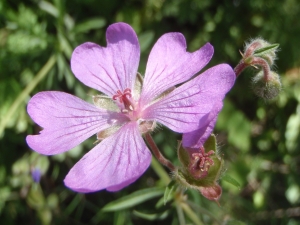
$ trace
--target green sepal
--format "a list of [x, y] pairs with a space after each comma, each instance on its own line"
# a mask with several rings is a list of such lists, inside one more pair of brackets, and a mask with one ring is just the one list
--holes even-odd
[[[184, 147], [183, 149], [182, 143], [180, 140], [178, 143], [178, 149], [177, 151], [178, 157], [183, 167], [188, 167], [190, 162], [190, 156], [188, 152]], [[216, 142], [216, 138], [214, 134], [211, 134], [211, 135], [207, 140], [204, 145], [204, 147], [207, 151], [212, 150], [216, 152], [217, 146]]]
[[279, 75], [276, 73], [272, 71], [270, 71], [269, 76], [269, 80], [265, 80], [265, 77], [263, 71], [260, 71], [252, 80], [252, 85], [254, 93], [260, 97], [264, 98], [269, 100], [274, 98], [278, 96], [282, 88], [282, 87]]
[[210, 150], [212, 150], [216, 152], [217, 147], [216, 140], [216, 136], [213, 134], [211, 134], [211, 135], [206, 141], [204, 145], [205, 150], [208, 152]]
[[214, 165], [210, 167], [208, 171], [208, 175], [206, 177], [199, 179], [193, 178], [195, 177], [190, 174], [189, 175], [188, 167], [190, 162], [190, 158], [189, 154], [187, 150], [183, 148], [181, 142], [179, 144], [178, 151], [178, 155], [179, 159], [182, 164], [182, 167], [178, 169], [175, 173], [175, 179], [184, 186], [192, 188], [205, 187], [214, 186], [216, 181], [218, 180], [223, 167], [224, 162], [222, 158], [217, 154], [217, 149], [216, 138], [214, 134], [211, 134], [211, 135], [204, 144], [204, 148], [206, 152], [212, 150], [216, 153], [210, 157], [214, 161]]
[[175, 172], [175, 176], [178, 181], [185, 186], [192, 188], [205, 187], [213, 186], [218, 179], [222, 170], [223, 164], [224, 163], [223, 159], [222, 159], [217, 156], [213, 156], [210, 158], [214, 161], [214, 165], [210, 167], [208, 171], [208, 175], [206, 177], [199, 179], [195, 179], [192, 175], [188, 173], [188, 170], [181, 168], [180, 168]]
[[178, 148], [177, 152], [180, 163], [181, 161], [182, 166], [187, 168], [189, 165], [190, 161], [190, 157], [188, 151], [183, 148], [182, 143], [180, 140], [178, 143]]
[[276, 51], [276, 50], [279, 46], [279, 44], [275, 43], [277, 44], [271, 44], [265, 47], [261, 48], [259, 48], [255, 50], [253, 55], [257, 56], [261, 56], [273, 51], [273, 52]]

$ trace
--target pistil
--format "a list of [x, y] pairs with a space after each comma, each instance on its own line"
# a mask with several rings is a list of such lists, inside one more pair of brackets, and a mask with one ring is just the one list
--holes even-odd
[[120, 108], [122, 113], [127, 113], [134, 110], [135, 109], [135, 105], [133, 100], [132, 98], [131, 89], [127, 88], [122, 92], [119, 89], [115, 95], [113, 95], [112, 99], [116, 101], [116, 102]]

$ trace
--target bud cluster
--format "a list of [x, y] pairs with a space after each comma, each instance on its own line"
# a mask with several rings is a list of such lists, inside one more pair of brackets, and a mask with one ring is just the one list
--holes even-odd
[[274, 98], [278, 95], [281, 90], [281, 83], [279, 75], [275, 72], [270, 69], [274, 67], [274, 62], [276, 58], [276, 54], [279, 44], [271, 44], [260, 38], [258, 38], [251, 41], [250, 43], [246, 44], [245, 49], [243, 54], [241, 51], [242, 58], [238, 65], [236, 66], [234, 70], [237, 76], [246, 68], [250, 66], [255, 68], [260, 71], [252, 78], [252, 84], [254, 92], [260, 97], [266, 99], [270, 99]]

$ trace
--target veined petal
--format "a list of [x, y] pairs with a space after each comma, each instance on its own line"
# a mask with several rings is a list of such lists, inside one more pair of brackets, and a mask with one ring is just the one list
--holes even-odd
[[123, 91], [127, 88], [133, 89], [134, 84], [140, 57], [140, 49], [137, 36], [133, 29], [127, 23], [116, 23], [108, 27], [106, 34], [107, 44], [106, 48], [93, 43], [85, 43], [77, 47], [72, 54], [71, 63], [71, 68], [76, 77], [84, 84], [108, 95], [113, 96], [119, 90]]
[[143, 119], [154, 120], [163, 124], [176, 132], [185, 133], [200, 129], [208, 124], [213, 118], [211, 118], [210, 114], [214, 109], [216, 103], [223, 100], [225, 95], [233, 85], [235, 80], [235, 75], [231, 67], [225, 64], [221, 64], [209, 69], [195, 78], [177, 88], [169, 94], [159, 100], [146, 108], [143, 113]]
[[147, 64], [145, 75], [144, 84], [141, 96], [143, 102], [149, 102], [169, 88], [174, 86], [187, 80], [200, 71], [210, 60], [213, 54], [213, 47], [208, 43], [198, 50], [192, 53], [186, 52], [186, 42], [184, 36], [180, 33], [167, 33], [158, 40], [151, 51]]
[[41, 92], [33, 96], [28, 103], [27, 110], [32, 119], [39, 125], [44, 128], [39, 135], [28, 135], [26, 139], [29, 146], [34, 150], [42, 154], [51, 155], [61, 153], [70, 149], [76, 146], [92, 135], [117, 123], [122, 121], [124, 119], [122, 114], [115, 113], [102, 109], [97, 108], [93, 105], [86, 102], [76, 97], [66, 93], [54, 91], [47, 91], [45, 92]]
[[197, 148], [197, 149], [204, 145], [204, 144], [207, 139], [211, 134], [214, 128], [215, 124], [217, 120], [218, 114], [222, 108], [223, 104], [220, 100], [215, 106], [213, 110], [212, 110], [207, 118], [208, 124], [204, 125], [199, 129], [196, 130], [188, 133], [184, 133], [182, 137], [182, 145], [185, 147], [193, 148]]
[[141, 176], [149, 166], [151, 161], [151, 154], [144, 142], [138, 130], [137, 122], [129, 122], [121, 128], [113, 135], [105, 139], [99, 144], [86, 154], [84, 155], [82, 159], [75, 164], [66, 177], [64, 181], [66, 186], [75, 191], [86, 193], [106, 189], [110, 191], [115, 191], [119, 190], [133, 182]]

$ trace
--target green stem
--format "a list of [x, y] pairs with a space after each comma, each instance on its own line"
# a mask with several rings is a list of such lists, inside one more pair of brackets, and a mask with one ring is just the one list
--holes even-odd
[[32, 80], [15, 100], [3, 118], [0, 124], [0, 137], [1, 135], [13, 114], [17, 112], [18, 107], [22, 104], [31, 92], [37, 85], [48, 73], [52, 68], [54, 65], [56, 61], [56, 59], [54, 55], [52, 55], [48, 60], [46, 63], [36, 75], [33, 80]]
[[159, 177], [163, 183], [167, 186], [170, 182], [171, 180], [168, 174], [164, 168], [162, 166], [156, 159], [157, 158], [153, 157], [152, 158], [151, 166], [152, 168]]
[[184, 214], [180, 204], [178, 203], [180, 202], [176, 202], [176, 210], [178, 215], [179, 223], [181, 225], [186, 225], [185, 220]]
[[180, 204], [183, 210], [186, 214], [193, 222], [196, 225], [204, 225], [200, 220], [196, 213], [185, 203], [184, 202], [180, 202], [182, 203]]

